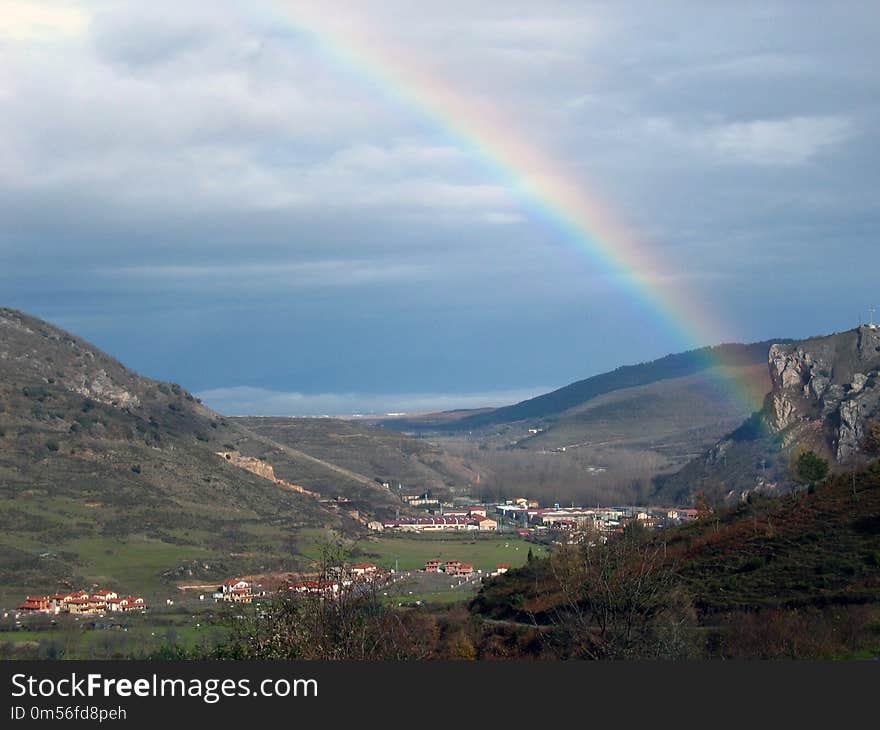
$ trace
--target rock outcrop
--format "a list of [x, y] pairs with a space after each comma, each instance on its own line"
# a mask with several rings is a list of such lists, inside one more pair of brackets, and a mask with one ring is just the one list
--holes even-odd
[[786, 345], [773, 345], [769, 352], [769, 363], [772, 386], [765, 409], [765, 418], [771, 429], [784, 437], [786, 441], [797, 439], [806, 429], [820, 433], [831, 451], [839, 462], [846, 461], [861, 451], [869, 420], [880, 418], [880, 387], [877, 382], [880, 371], [880, 327], [864, 325], [854, 330]]
[[300, 493], [319, 499], [322, 498], [320, 494], [296, 484], [278, 478], [275, 474], [273, 466], [257, 458], [244, 456], [239, 451], [231, 451], [227, 452], [216, 452], [218, 456], [223, 458], [235, 466], [250, 472], [264, 479], [271, 481], [276, 484]]

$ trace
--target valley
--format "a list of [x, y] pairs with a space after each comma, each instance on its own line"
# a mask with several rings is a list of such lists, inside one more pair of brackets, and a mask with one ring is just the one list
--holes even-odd
[[[876, 455], [879, 451], [876, 330], [870, 327], [806, 341], [728, 345], [619, 369], [507, 408], [379, 419], [231, 417], [214, 412], [181, 385], [144, 378], [83, 340], [22, 312], [2, 308], [0, 319], [0, 654], [16, 657], [194, 656], [229, 650], [231, 608], [211, 599], [216, 587], [233, 578], [250, 581], [268, 606], [293, 585], [327, 584], [327, 550], [336, 555], [333, 571], [368, 565], [384, 577], [372, 590], [382, 611], [414, 611], [466, 635], [475, 652], [491, 655], [492, 628], [506, 623], [512, 642], [525, 641], [522, 579], [544, 586], [536, 599], [546, 618], [555, 593], [546, 571], [560, 555], [584, 545], [657, 544], [682, 563], [675, 571], [699, 626], [743, 610], [790, 610], [802, 601], [873, 606], [876, 601]], [[56, 591], [93, 591], [99, 588], [130, 591], [145, 598], [147, 608], [132, 614], [47, 615], [42, 607]], [[768, 599], [793, 546], [813, 561], [784, 581], [789, 598]], [[807, 483], [796, 466], [807, 451], [828, 473]], [[851, 504], [845, 497], [845, 474], [851, 474]], [[831, 558], [832, 544], [850, 557]], [[461, 611], [472, 617], [465, 632]], [[533, 650], [517, 645], [517, 656]]]

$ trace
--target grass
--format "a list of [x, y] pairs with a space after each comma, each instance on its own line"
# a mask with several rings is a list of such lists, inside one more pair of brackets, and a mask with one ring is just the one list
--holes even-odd
[[102, 659], [143, 657], [158, 651], [176, 648], [187, 651], [201, 647], [215, 646], [227, 637], [229, 628], [217, 622], [214, 606], [187, 610], [183, 607], [155, 609], [143, 615], [106, 616], [102, 618], [82, 618], [78, 621], [69, 616], [56, 617], [56, 623], [51, 625], [49, 617], [26, 617], [19, 626], [11, 619], [0, 620], [0, 658], [41, 659], [52, 658], [75, 659]]
[[122, 589], [153, 595], [174, 590], [161, 577], [162, 572], [186, 560], [212, 557], [211, 551], [188, 545], [174, 545], [144, 538], [129, 538], [121, 541], [117, 539], [99, 537], [78, 539], [65, 544], [62, 549], [76, 552], [83, 561], [81, 571], [86, 578], [101, 585], [119, 582]]
[[458, 579], [442, 574], [433, 574], [415, 572], [404, 580], [391, 586], [387, 591], [387, 601], [393, 605], [400, 603], [410, 603], [419, 601], [423, 603], [451, 603], [467, 601], [474, 597], [481, 584], [480, 580], [473, 580], [459, 584]]
[[398, 536], [389, 534], [378, 537], [368, 537], [356, 543], [358, 557], [375, 563], [386, 568], [395, 568], [395, 562], [400, 570], [422, 570], [429, 559], [438, 559], [442, 561], [455, 560], [472, 563], [476, 570], [492, 572], [500, 562], [516, 567], [525, 564], [530, 547], [536, 557], [545, 553], [543, 547], [529, 543], [519, 537], [458, 535], [452, 534], [441, 536]]

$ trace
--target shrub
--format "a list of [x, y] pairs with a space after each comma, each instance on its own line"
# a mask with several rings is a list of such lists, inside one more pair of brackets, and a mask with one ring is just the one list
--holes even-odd
[[805, 483], [811, 485], [824, 479], [829, 474], [829, 466], [828, 462], [813, 451], [806, 451], [798, 457], [795, 463], [795, 470], [798, 477]]

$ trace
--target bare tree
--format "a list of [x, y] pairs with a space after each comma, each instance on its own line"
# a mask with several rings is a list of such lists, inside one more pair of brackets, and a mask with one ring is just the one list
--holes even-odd
[[689, 655], [687, 628], [695, 619], [691, 602], [679, 584], [674, 569], [665, 562], [663, 547], [644, 540], [640, 536], [626, 534], [604, 544], [597, 537], [575, 546], [564, 546], [548, 559], [561, 599], [548, 616], [553, 631], [545, 632], [549, 646], [561, 657], [597, 659], [652, 658], [677, 658]]
[[237, 658], [258, 659], [309, 659], [332, 660], [413, 659], [427, 658], [434, 646], [433, 623], [418, 613], [411, 611], [397, 611], [381, 601], [375, 583], [357, 580], [345, 563], [344, 555], [337, 546], [324, 546], [318, 574], [313, 580], [306, 581], [301, 592], [285, 586], [269, 604], [257, 608], [253, 615], [237, 620], [233, 642], [220, 653]]

